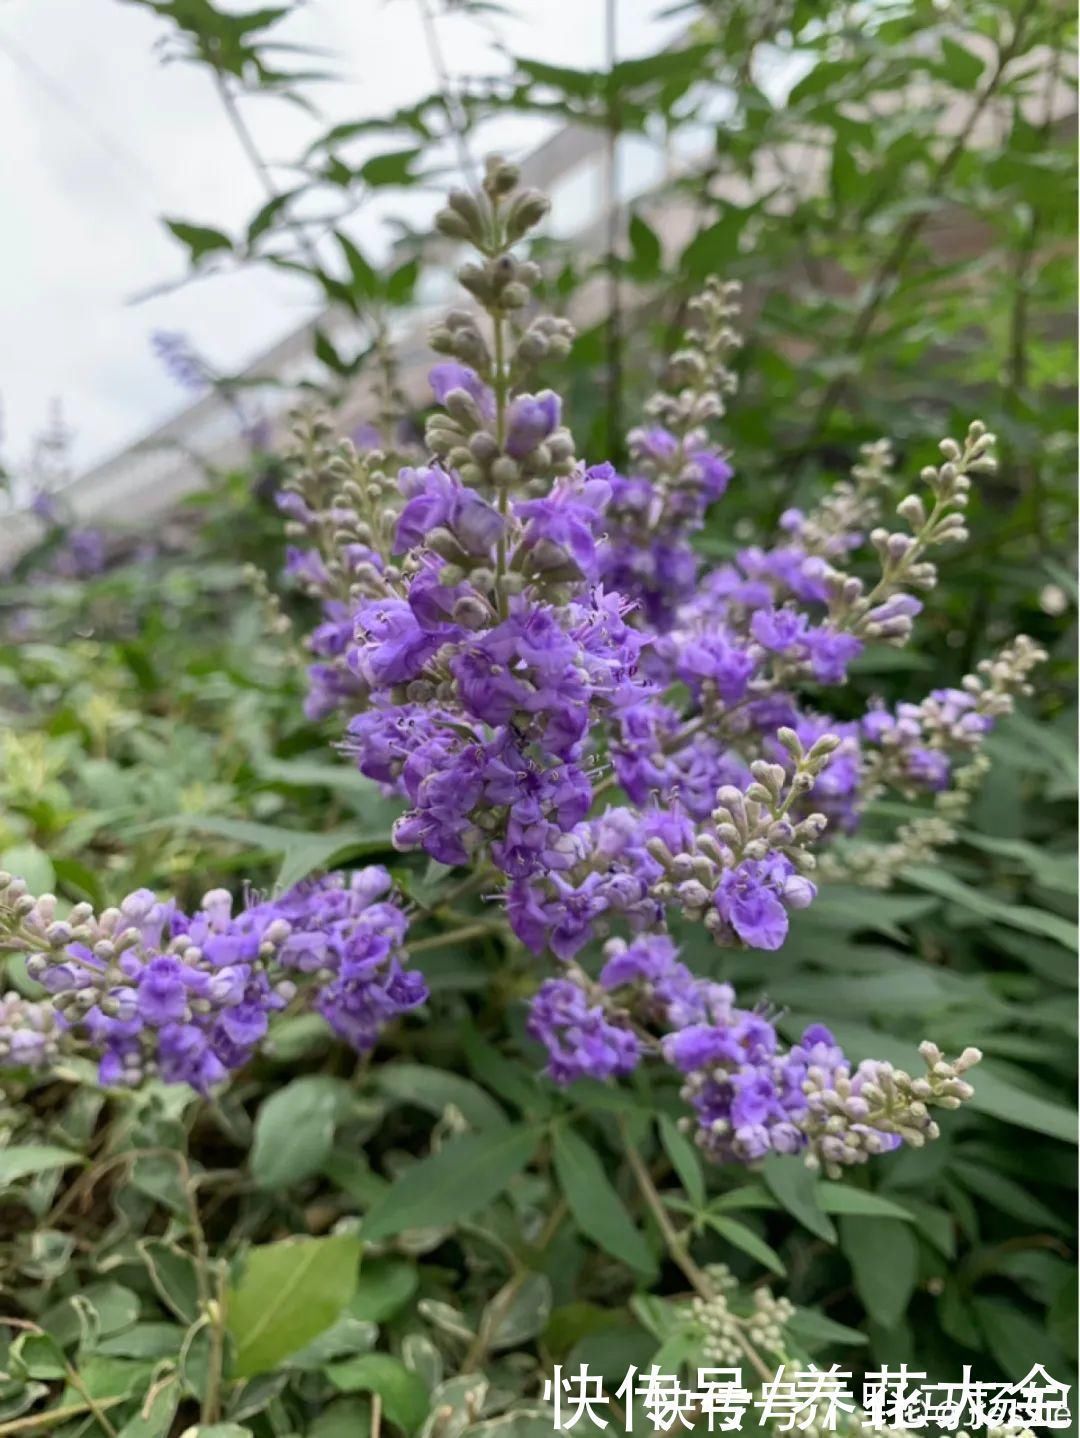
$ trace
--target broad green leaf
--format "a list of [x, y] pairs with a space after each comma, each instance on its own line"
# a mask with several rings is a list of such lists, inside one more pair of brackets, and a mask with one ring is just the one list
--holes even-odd
[[612, 1256], [643, 1274], [654, 1273], [656, 1265], [652, 1252], [642, 1233], [634, 1224], [625, 1206], [609, 1180], [597, 1155], [583, 1137], [565, 1124], [561, 1124], [553, 1130], [553, 1156], [557, 1179], [579, 1229]]
[[230, 1292], [227, 1311], [229, 1331], [236, 1347], [233, 1371], [235, 1377], [248, 1377], [271, 1370], [289, 1355], [302, 1349], [336, 1320], [355, 1293], [361, 1244], [353, 1235], [339, 1235], [322, 1238], [292, 1238], [250, 1249], [239, 1280]]
[[371, 1426], [370, 1419], [371, 1415], [370, 1402], [366, 1397], [341, 1397], [325, 1405], [306, 1431], [306, 1438], [368, 1438]]
[[840, 1242], [842, 1250], [851, 1264], [857, 1293], [871, 1318], [887, 1330], [894, 1328], [902, 1317], [913, 1293], [918, 1271], [918, 1244], [909, 1226], [897, 1219], [846, 1215], [840, 1218]]
[[25, 881], [29, 894], [36, 896], [54, 891], [56, 880], [54, 866], [46, 853], [33, 843], [25, 842], [7, 848], [0, 853], [0, 868]]
[[507, 1124], [506, 1115], [496, 1102], [478, 1085], [460, 1075], [426, 1065], [403, 1063], [393, 1063], [380, 1067], [376, 1080], [380, 1089], [402, 1102], [416, 1105], [439, 1117], [451, 1106], [457, 1109], [472, 1127], [479, 1130], [503, 1127]]
[[19, 1179], [30, 1175], [86, 1162], [80, 1154], [56, 1145], [14, 1145], [0, 1151], [0, 1189], [5, 1189]]
[[543, 1273], [529, 1272], [511, 1280], [493, 1296], [486, 1307], [484, 1320], [489, 1334], [488, 1346], [491, 1352], [516, 1348], [534, 1338], [544, 1330], [550, 1316], [552, 1305], [552, 1293], [551, 1282]]
[[427, 1416], [430, 1398], [419, 1376], [405, 1367], [399, 1359], [383, 1353], [371, 1353], [328, 1366], [324, 1371], [336, 1388], [345, 1393], [364, 1391], [376, 1394], [381, 1398], [384, 1411], [388, 1419], [407, 1434], [414, 1432]]
[[389, 831], [374, 835], [351, 828], [341, 828], [325, 833], [306, 834], [292, 829], [212, 815], [180, 815], [144, 826], [147, 832], [163, 828], [201, 833], [230, 840], [253, 853], [283, 856], [275, 886], [280, 890], [287, 890], [317, 870], [332, 869], [349, 858], [387, 850], [391, 847]]
[[766, 1159], [762, 1168], [762, 1175], [767, 1186], [779, 1203], [805, 1227], [828, 1243], [835, 1243], [837, 1238], [835, 1226], [820, 1207], [814, 1176], [799, 1157], [774, 1155]]
[[151, 1281], [162, 1302], [185, 1324], [194, 1323], [198, 1317], [199, 1293], [195, 1264], [190, 1255], [164, 1240], [144, 1239], [137, 1241], [137, 1248], [146, 1266]]
[[971, 92], [977, 87], [984, 68], [984, 61], [954, 39], [943, 35], [940, 41], [942, 52], [942, 69], [949, 82], [956, 87]]
[[273, 1093], [261, 1105], [256, 1116], [250, 1162], [252, 1174], [259, 1187], [268, 1190], [282, 1190], [319, 1172], [329, 1157], [333, 1146], [335, 1126], [342, 1104], [348, 1100], [349, 1088], [345, 1081], [319, 1075], [299, 1077]]
[[101, 1355], [144, 1359], [148, 1358], [159, 1359], [178, 1355], [183, 1345], [186, 1330], [177, 1324], [162, 1322], [136, 1323], [128, 1330], [100, 1340], [95, 1344], [94, 1351]]
[[414, 1264], [406, 1260], [390, 1257], [364, 1260], [355, 1294], [348, 1306], [349, 1313], [356, 1318], [381, 1324], [401, 1309], [413, 1295], [418, 1285], [419, 1275]]
[[411, 1166], [391, 1184], [382, 1198], [376, 1201], [364, 1221], [362, 1235], [367, 1242], [383, 1239], [410, 1228], [438, 1227], [452, 1224], [475, 1213], [490, 1203], [531, 1160], [540, 1137], [538, 1130], [507, 1126], [455, 1138], [435, 1153]]
[[983, 1164], [957, 1156], [950, 1162], [950, 1170], [963, 1181], [980, 1202], [992, 1205], [1028, 1226], [1053, 1232], [1068, 1232], [1069, 1225], [1064, 1216], [1056, 1213], [1019, 1183]]
[[180, 1400], [180, 1385], [178, 1379], [172, 1378], [151, 1389], [146, 1398], [141, 1400], [138, 1409], [119, 1431], [118, 1438], [163, 1438], [170, 1430]]

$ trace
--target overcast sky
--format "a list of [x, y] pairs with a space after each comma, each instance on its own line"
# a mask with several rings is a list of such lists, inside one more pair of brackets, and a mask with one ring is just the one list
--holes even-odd
[[[260, 204], [260, 187], [224, 118], [212, 84], [197, 67], [162, 65], [154, 47], [166, 28], [152, 13], [120, 0], [0, 0], [0, 191], [5, 222], [0, 240], [0, 398], [5, 462], [24, 461], [56, 397], [74, 434], [75, 468], [80, 469], [129, 443], [182, 406], [184, 398], [150, 351], [150, 334], [159, 329], [182, 330], [221, 370], [232, 371], [306, 318], [312, 299], [306, 285], [261, 271], [221, 276], [144, 303], [131, 304], [133, 295], [184, 273], [184, 253], [158, 222], [162, 213], [238, 230]], [[435, 82], [414, 0], [311, 0], [290, 22], [289, 36], [334, 50], [342, 81], [313, 91], [328, 122], [385, 112], [430, 92]], [[513, 18], [493, 18], [485, 26], [459, 16], [439, 19], [439, 31], [452, 72], [486, 73], [501, 63], [491, 41], [493, 28], [516, 53], [583, 67], [602, 63], [604, 0], [515, 0]], [[294, 106], [260, 99], [246, 101], [244, 113], [265, 156], [288, 159], [319, 129]], [[672, 24], [653, 21], [654, 0], [618, 0], [619, 50], [621, 56], [645, 54], [672, 34]], [[512, 122], [495, 140], [511, 149], [544, 137], [541, 122]], [[357, 235], [374, 248], [380, 243], [379, 222], [360, 220]], [[231, 9], [252, 8], [252, 0], [231, 0]]]

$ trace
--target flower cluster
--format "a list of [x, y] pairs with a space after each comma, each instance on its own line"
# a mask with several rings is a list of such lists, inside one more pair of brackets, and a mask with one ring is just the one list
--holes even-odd
[[800, 1154], [834, 1178], [845, 1168], [906, 1143], [917, 1147], [938, 1135], [930, 1107], [955, 1108], [973, 1093], [962, 1075], [981, 1059], [978, 1051], [970, 1048], [951, 1064], [932, 1043], [921, 1046], [928, 1074], [915, 1079], [884, 1061], [867, 1060], [853, 1068], [827, 1027], [812, 1024], [796, 1044], [785, 1048], [768, 1014], [739, 1008], [732, 987], [696, 976], [679, 960], [677, 948], [668, 935], [650, 935], [627, 942], [613, 939], [605, 949], [605, 962], [595, 982], [574, 966], [566, 977], [545, 981], [532, 1003], [527, 1031], [548, 1050], [548, 1075], [562, 1085], [582, 1077], [601, 1079], [627, 1074], [648, 1058], [666, 1064], [679, 1076], [682, 1096], [692, 1108], [696, 1144], [715, 1162], [756, 1162], [771, 1153]]
[[[736, 288], [712, 280], [691, 307], [687, 336], [628, 444], [628, 472], [577, 459], [557, 393], [534, 382], [535, 367], [568, 353], [572, 328], [529, 307], [539, 268], [513, 249], [546, 212], [543, 196], [517, 188], [514, 167], [490, 160], [480, 194], [452, 193], [437, 227], [475, 252], [458, 272], [476, 307], [453, 310], [435, 330], [426, 460], [401, 466], [380, 450], [334, 442], [325, 419], [301, 420], [281, 505], [294, 541], [287, 568], [323, 610], [313, 636], [309, 715], [342, 717], [342, 746], [363, 772], [405, 803], [393, 840], [449, 866], [472, 866], [523, 945], [570, 967], [539, 990], [529, 1030], [548, 1047], [553, 1078], [619, 1077], [653, 1055], [677, 1069], [709, 1155], [750, 1161], [770, 1151], [803, 1152], [829, 1169], [929, 1133], [918, 1106], [965, 1096], [959, 1073], [914, 1082], [878, 1066], [852, 1070], [823, 1029], [785, 1050], [766, 1017], [737, 1010], [731, 991], [697, 982], [677, 962], [665, 929], [670, 914], [701, 923], [719, 946], [775, 951], [786, 941], [791, 914], [816, 898], [815, 871], [885, 882], [913, 856], [933, 852], [981, 771], [984, 736], [1023, 691], [1041, 651], [1022, 637], [958, 688], [889, 711], [874, 701], [861, 717], [833, 720], [826, 697], [870, 645], [904, 645], [935, 577], [934, 550], [965, 538], [964, 513], [973, 478], [993, 469], [993, 438], [976, 422], [898, 503], [889, 444], [866, 445], [853, 471], [812, 510], [786, 510], [771, 543], [748, 546], [702, 577], [690, 540], [734, 476], [712, 429], [734, 387]], [[615, 933], [631, 936], [635, 963], [650, 953], [663, 970], [616, 981], [612, 958], [595, 986], [582, 981], [575, 956]], [[865, 808], [887, 789], [924, 803], [890, 848], [855, 839]]]
[[26, 972], [48, 995], [36, 1002], [10, 994], [0, 1001], [0, 1067], [41, 1069], [69, 1050], [96, 1055], [103, 1085], [136, 1085], [150, 1075], [205, 1091], [245, 1064], [267, 1034], [270, 1016], [286, 1007], [303, 983], [308, 998], [337, 1033], [361, 1052], [373, 1046], [384, 1024], [427, 998], [423, 979], [403, 968], [407, 918], [388, 898], [390, 875], [376, 867], [302, 884], [278, 900], [250, 904], [235, 915], [228, 891], [211, 890], [193, 915], [143, 889], [134, 891], [117, 907], [96, 914], [83, 902], [60, 919], [54, 896], [32, 897], [21, 880], [0, 873], [0, 947], [27, 955]]
[[636, 601], [646, 624], [660, 632], [670, 627], [678, 607], [695, 593], [698, 564], [689, 537], [701, 528], [707, 507], [723, 496], [733, 473], [729, 460], [710, 438], [709, 425], [724, 414], [724, 397], [734, 391], [737, 379], [725, 361], [741, 342], [731, 323], [738, 313], [738, 285], [710, 280], [702, 293], [688, 304], [688, 322], [693, 327], [685, 344], [668, 362], [665, 388], [645, 405], [649, 424], [631, 431], [627, 439], [632, 471], [628, 476], [613, 475], [605, 538], [601, 553], [601, 574], [606, 584]]

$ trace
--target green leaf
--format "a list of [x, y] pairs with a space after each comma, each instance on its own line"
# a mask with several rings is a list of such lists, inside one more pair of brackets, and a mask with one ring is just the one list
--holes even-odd
[[195, 266], [207, 255], [222, 250], [232, 251], [232, 243], [228, 235], [221, 231], [210, 227], [191, 224], [183, 221], [167, 219], [163, 222], [173, 235], [188, 248], [190, 262]]
[[174, 1378], [161, 1384], [151, 1391], [154, 1396], [142, 1400], [136, 1412], [119, 1431], [118, 1438], [163, 1438], [170, 1430], [180, 1400], [180, 1383]]
[[428, 1412], [429, 1396], [422, 1380], [398, 1359], [384, 1353], [372, 1353], [327, 1366], [324, 1372], [336, 1388], [345, 1393], [364, 1391], [376, 1394], [381, 1398], [387, 1418], [406, 1433], [412, 1433], [422, 1423]]
[[94, 1352], [107, 1356], [144, 1359], [159, 1359], [178, 1355], [183, 1345], [186, 1329], [176, 1324], [161, 1322], [136, 1323], [126, 1331], [98, 1341], [94, 1347]]
[[370, 300], [377, 297], [379, 290], [379, 278], [377, 272], [362, 254], [352, 240], [342, 232], [334, 232], [349, 270], [352, 292], [362, 299]]
[[644, 281], [654, 278], [660, 271], [662, 256], [662, 249], [660, 241], [654, 230], [637, 214], [632, 214], [629, 222], [628, 236], [631, 252], [629, 270], [634, 279]]
[[165, 829], [197, 832], [230, 840], [253, 853], [283, 856], [276, 883], [278, 889], [287, 890], [317, 870], [334, 868], [347, 858], [386, 851], [392, 847], [388, 826], [385, 833], [362, 833], [354, 828], [342, 828], [323, 833], [310, 834], [286, 828], [212, 815], [179, 815], [144, 826], [144, 832]]
[[1074, 953], [1078, 947], [1078, 934], [1076, 925], [1057, 915], [1044, 910], [995, 899], [981, 890], [970, 887], [941, 868], [914, 867], [904, 870], [904, 879], [988, 920], [1054, 940]]
[[8, 1188], [17, 1180], [26, 1176], [78, 1164], [86, 1162], [81, 1155], [70, 1150], [51, 1145], [17, 1145], [0, 1150], [0, 1190]]
[[942, 36], [940, 41], [942, 53], [942, 69], [949, 82], [956, 87], [968, 91], [975, 90], [984, 69], [984, 61], [955, 40], [947, 36]]
[[693, 281], [699, 281], [713, 273], [722, 273], [738, 257], [740, 236], [747, 217], [747, 211], [732, 207], [716, 222], [698, 234], [683, 250], [679, 263], [681, 273]]
[[137, 1241], [137, 1248], [146, 1266], [151, 1281], [162, 1302], [185, 1324], [194, 1323], [198, 1317], [199, 1293], [195, 1264], [190, 1255], [164, 1240], [144, 1239]]
[[285, 1358], [306, 1346], [337, 1319], [356, 1291], [361, 1244], [352, 1234], [319, 1238], [291, 1238], [249, 1250], [241, 1277], [228, 1295], [228, 1328], [236, 1348], [233, 1375], [246, 1378], [272, 1369]]
[[857, 1293], [871, 1318], [887, 1330], [894, 1328], [906, 1310], [915, 1286], [918, 1270], [918, 1244], [909, 1226], [899, 1220], [848, 1215], [840, 1218], [840, 1240], [842, 1250], [851, 1264]]
[[819, 1205], [814, 1176], [799, 1157], [770, 1155], [763, 1164], [762, 1175], [767, 1186], [782, 1207], [808, 1229], [830, 1244], [837, 1242], [836, 1228]]
[[367, 1398], [353, 1397], [342, 1397], [326, 1404], [306, 1430], [306, 1438], [367, 1438], [370, 1431], [370, 1403]]
[[907, 938], [901, 925], [921, 917], [938, 907], [934, 899], [908, 895], [874, 894], [874, 903], [867, 903], [866, 891], [850, 885], [832, 884], [823, 887], [819, 896], [812, 907], [798, 915], [792, 930], [826, 928], [847, 932], [876, 931], [901, 942]]
[[399, 1311], [409, 1300], [418, 1286], [419, 1276], [413, 1263], [392, 1257], [384, 1257], [364, 1261], [355, 1294], [348, 1306], [349, 1312], [355, 1318], [376, 1323], [382, 1323]]
[[275, 196], [262, 206], [248, 225], [247, 236], [247, 244], [251, 248], [263, 234], [272, 228], [279, 215], [284, 212], [292, 198], [302, 192], [299, 188]]
[[916, 1216], [898, 1203], [874, 1193], [839, 1182], [826, 1181], [819, 1184], [816, 1190], [817, 1201], [822, 1211], [832, 1216], [847, 1215], [890, 1218], [910, 1223], [916, 1222]]
[[865, 1345], [868, 1341], [866, 1335], [856, 1330], [836, 1322], [817, 1310], [798, 1307], [786, 1326], [789, 1333], [811, 1352], [835, 1345]]
[[530, 1272], [513, 1278], [496, 1293], [485, 1307], [483, 1331], [488, 1332], [488, 1348], [493, 1352], [519, 1347], [543, 1331], [549, 1319], [552, 1306], [552, 1293], [551, 1282], [544, 1274]]
[[671, 1119], [662, 1114], [657, 1121], [663, 1147], [691, 1202], [697, 1208], [702, 1208], [706, 1200], [705, 1181], [698, 1152], [695, 1147], [679, 1130]]
[[562, 1123], [553, 1130], [553, 1155], [557, 1179], [579, 1229], [612, 1256], [643, 1274], [655, 1273], [656, 1263], [651, 1250], [642, 1233], [636, 1227], [623, 1203], [605, 1174], [603, 1166], [592, 1147], [577, 1132]]
[[51, 860], [37, 845], [28, 842], [11, 846], [0, 853], [0, 868], [25, 881], [29, 893], [34, 896], [52, 892], [55, 887], [56, 874]]
[[181, 1438], [252, 1438], [252, 1429], [235, 1423], [223, 1423], [206, 1425], [200, 1424], [189, 1427], [181, 1434]]
[[453, 1139], [437, 1152], [409, 1167], [374, 1205], [363, 1222], [362, 1235], [367, 1242], [383, 1239], [410, 1228], [437, 1227], [454, 1223], [473, 1214], [490, 1203], [531, 1160], [540, 1137], [538, 1130], [506, 1126]]
[[395, 185], [410, 185], [415, 183], [417, 177], [412, 173], [411, 164], [422, 152], [418, 147], [394, 152], [390, 152], [373, 156], [360, 166], [359, 176], [368, 186], [377, 187]]
[[711, 1212], [705, 1215], [706, 1222], [722, 1237], [763, 1266], [780, 1276], [786, 1275], [786, 1268], [776, 1251], [747, 1225], [731, 1217]]
[[506, 1127], [507, 1119], [502, 1109], [479, 1085], [457, 1074], [419, 1064], [395, 1063], [383, 1066], [378, 1070], [377, 1083], [381, 1090], [401, 1102], [413, 1104], [440, 1118], [450, 1105], [457, 1109], [472, 1127], [479, 1130]]
[[336, 375], [351, 376], [359, 370], [361, 363], [360, 354], [351, 360], [346, 360], [323, 329], [316, 327], [314, 334], [313, 349], [317, 359]]
[[1037, 1364], [1042, 1364], [1051, 1373], [1060, 1376], [1068, 1360], [1048, 1332], [1045, 1324], [1034, 1320], [1014, 1305], [996, 1297], [976, 1297], [973, 1301], [974, 1312], [991, 1354], [1010, 1379], [1018, 1382]]
[[320, 1172], [332, 1151], [336, 1121], [351, 1091], [344, 1081], [321, 1075], [299, 1077], [274, 1092], [261, 1105], [256, 1116], [251, 1154], [251, 1171], [257, 1185], [266, 1190], [283, 1190]]
[[410, 259], [388, 274], [385, 283], [385, 293], [388, 303], [396, 305], [407, 305], [412, 301], [420, 269], [418, 260]]
[[1046, 1229], [1052, 1232], [1068, 1232], [1068, 1225], [1065, 1220], [1024, 1188], [1021, 1184], [981, 1163], [957, 1156], [950, 1162], [950, 1169], [982, 1203], [990, 1204], [1025, 1224], [1037, 1229]]

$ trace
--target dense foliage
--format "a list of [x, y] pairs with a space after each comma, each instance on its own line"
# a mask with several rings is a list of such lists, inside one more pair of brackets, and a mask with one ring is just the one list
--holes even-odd
[[[1059, 323], [1069, 308], [1067, 171], [1046, 98], [1063, 73], [1067, 22], [1050, 7], [894, 4], [864, 25], [853, 8], [689, 6], [686, 47], [600, 75], [533, 65], [324, 139], [311, 187], [405, 185], [446, 136], [505, 108], [539, 108], [617, 131], [700, 125], [715, 80], [734, 80], [735, 106], [707, 159], [649, 203], [690, 196], [699, 222], [668, 279], [647, 203], [598, 263], [617, 307], [575, 343], [562, 310], [594, 275], [548, 240], [515, 250], [545, 210], [499, 163], [440, 215], [440, 231], [476, 249], [461, 276], [478, 305], [441, 325], [424, 444], [387, 427], [401, 409], [386, 351], [387, 308], [409, 299], [419, 265], [404, 257], [383, 276], [343, 237], [338, 274], [280, 196], [255, 219], [245, 242], [174, 220], [198, 264], [270, 251], [370, 326], [355, 360], [319, 337], [331, 410], [356, 371], [378, 367], [378, 429], [358, 452], [309, 411], [283, 451], [217, 483], [151, 541], [77, 531], [43, 507], [47, 542], [20, 562], [3, 592], [0, 862], [9, 995], [4, 1001], [4, 1428], [159, 1438], [197, 1422], [255, 1434], [552, 1430], [542, 1385], [557, 1363], [620, 1383], [629, 1367], [742, 1364], [745, 1379], [812, 1360], [858, 1373], [904, 1360], [935, 1377], [1025, 1375], [1035, 1361], [1074, 1381], [1075, 899], [1072, 718], [1071, 413]], [[237, 21], [205, 4], [154, 3], [224, 86], [292, 88], [261, 48], [276, 11]], [[736, 208], [715, 187], [811, 132], [827, 158], [828, 191], [771, 190]], [[934, 214], [987, 216], [976, 265], [933, 251]], [[766, 98], [757, 68], [786, 49], [806, 71], [783, 105]], [[404, 125], [411, 149], [348, 163], [341, 147]], [[972, 116], [1002, 102], [1008, 122], [975, 148]], [[934, 128], [943, 93], [962, 105], [956, 145]], [[878, 106], [923, 76], [920, 105]], [[744, 317], [730, 288], [706, 280], [715, 269], [744, 281]]]

